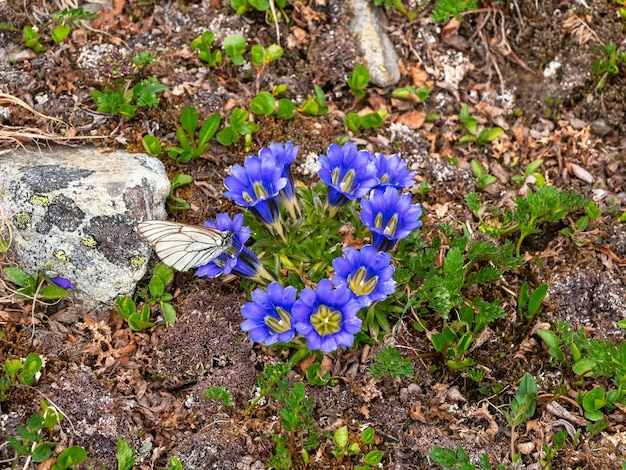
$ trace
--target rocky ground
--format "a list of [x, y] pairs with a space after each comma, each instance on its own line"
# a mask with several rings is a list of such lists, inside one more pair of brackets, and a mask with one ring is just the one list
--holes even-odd
[[[369, 85], [362, 101], [352, 95], [345, 79], [361, 61], [353, 36], [348, 33], [349, 3], [335, 0], [287, 1], [288, 21], [278, 21], [284, 56], [268, 65], [257, 82], [255, 69], [226, 61], [216, 69], [201, 63], [189, 44], [207, 29], [216, 34], [215, 48], [226, 36], [240, 31], [250, 44], [267, 46], [277, 41], [274, 23], [259, 11], [237, 16], [227, 1], [166, 2], [114, 1], [56, 46], [45, 23], [60, 9], [80, 6], [68, 0], [0, 1], [0, 144], [5, 150], [16, 146], [83, 145], [143, 151], [141, 137], [150, 133], [174, 146], [182, 108], [192, 104], [202, 118], [216, 112], [228, 117], [234, 107], [247, 107], [256, 92], [287, 84], [286, 97], [301, 105], [317, 84], [324, 92], [329, 113], [319, 116], [298, 113], [292, 122], [273, 116], [255, 116], [260, 129], [253, 134], [249, 153], [243, 141], [226, 148], [212, 139], [210, 151], [184, 165], [165, 158], [169, 174], [189, 173], [195, 181], [176, 192], [191, 208], [172, 213], [172, 219], [198, 225], [218, 213], [239, 211], [221, 193], [228, 168], [271, 142], [291, 141], [300, 147], [296, 177], [310, 185], [309, 156], [324, 153], [329, 144], [347, 135], [359, 146], [376, 152], [400, 153], [430, 190], [413, 194], [424, 210], [422, 235], [431, 241], [435, 225], [444, 222], [477, 232], [478, 220], [469, 210], [464, 196], [478, 188], [469, 162], [477, 159], [496, 180], [479, 193], [487, 206], [504, 210], [524, 188], [515, 180], [533, 160], [544, 159], [540, 171], [549, 184], [575, 191], [596, 202], [603, 215], [574, 237], [561, 234], [583, 214], [541, 228], [541, 233], [523, 244], [524, 267], [506, 273], [490, 292], [469, 293], [501, 298], [508, 316], [494, 323], [481, 346], [468, 353], [486, 374], [479, 384], [448, 368], [425, 334], [413, 328], [415, 318], [405, 318], [377, 345], [333, 354], [322, 362], [336, 380], [324, 386], [306, 386], [306, 395], [314, 400], [311, 416], [324, 435], [307, 468], [355, 468], [361, 457], [334, 458], [330, 434], [347, 424], [354, 439], [363, 427], [374, 427], [384, 469], [436, 468], [428, 455], [433, 447], [464, 448], [475, 464], [485, 451], [492, 464], [511, 468], [511, 430], [504, 415], [525, 371], [534, 375], [540, 391], [536, 414], [516, 428], [515, 451], [522, 454], [516, 468], [538, 468], [558, 428], [572, 433], [550, 468], [618, 469], [626, 459], [625, 407], [618, 403], [606, 416], [607, 428], [593, 433], [577, 399], [577, 390], [615, 388], [607, 378], [581, 380], [550, 363], [549, 351], [534, 333], [538, 325], [563, 320], [585, 328], [590, 337], [624, 344], [624, 332], [615, 324], [626, 317], [626, 231], [619, 219], [626, 207], [625, 169], [626, 141], [626, 64], [619, 62], [597, 73], [605, 45], [614, 44], [623, 53], [625, 20], [618, 16], [618, 0], [479, 2], [479, 8], [447, 23], [432, 24], [433, 2], [426, 2], [412, 21], [392, 8], [379, 12], [400, 59], [401, 83], [386, 90]], [[68, 418], [52, 438], [65, 446], [80, 445], [108, 468], [114, 468], [118, 435], [125, 438], [136, 451], [137, 468], [162, 468], [176, 455], [185, 468], [266, 468], [276, 448], [272, 435], [280, 432], [280, 405], [271, 399], [243, 415], [264, 366], [286, 361], [286, 354], [255, 346], [240, 329], [241, 307], [249, 295], [238, 281], [204, 279], [177, 273], [172, 288], [178, 321], [167, 329], [161, 320], [151, 329], [134, 333], [114, 311], [90, 311], [67, 300], [48, 307], [17, 301], [5, 279], [0, 359], [22, 358], [34, 351], [46, 358], [45, 373], [33, 387], [14, 386], [1, 404], [3, 442], [48, 398]], [[135, 78], [154, 76], [168, 86], [157, 107], [141, 107], [131, 120], [97, 112], [91, 91], [103, 89], [100, 60], [117, 52], [133, 57], [146, 50], [158, 58]], [[381, 345], [392, 345], [413, 362], [415, 377], [373, 379], [366, 373]], [[551, 286], [541, 314], [530, 325], [517, 315], [517, 294], [524, 281]], [[502, 137], [484, 146], [459, 141], [466, 133], [458, 118], [464, 103], [480, 126], [503, 128]], [[343, 116], [352, 111], [364, 113], [385, 108], [388, 114], [381, 128], [348, 133]], [[393, 88], [426, 85], [432, 90], [424, 103], [392, 97]], [[203, 397], [210, 385], [227, 387], [234, 399], [232, 409]], [[37, 25], [45, 52], [24, 48], [22, 28]], [[11, 462], [14, 451], [5, 443], [0, 449], [3, 462]], [[305, 468], [301, 457], [296, 453], [291, 467]], [[427, 327], [434, 328], [442, 320], [431, 314]], [[292, 384], [300, 381], [300, 367], [291, 372]]]

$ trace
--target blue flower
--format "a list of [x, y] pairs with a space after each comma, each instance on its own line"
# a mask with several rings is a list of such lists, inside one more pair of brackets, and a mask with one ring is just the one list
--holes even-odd
[[295, 221], [301, 217], [301, 210], [295, 192], [294, 179], [292, 169], [292, 164], [299, 150], [298, 146], [294, 146], [290, 141], [283, 145], [279, 143], [271, 143], [269, 148], [262, 148], [259, 152], [260, 159], [274, 158], [279, 165], [282, 165], [283, 169], [282, 176], [288, 179], [285, 187], [281, 189], [278, 195], [279, 199], [289, 215]]
[[407, 194], [399, 195], [397, 190], [391, 186], [383, 189], [376, 189], [371, 192], [368, 199], [361, 199], [361, 213], [360, 217], [365, 226], [373, 233], [372, 245], [379, 251], [388, 251], [393, 248], [396, 241], [407, 237], [413, 229], [420, 227], [422, 223], [419, 219], [423, 213], [419, 204], [413, 205], [411, 196]]
[[339, 208], [345, 205], [350, 201], [364, 196], [379, 183], [376, 177], [376, 167], [372, 160], [372, 154], [364, 150], [358, 151], [355, 145], [348, 142], [341, 147], [336, 144], [331, 144], [327, 151], [327, 155], [320, 155], [319, 162], [321, 167], [318, 173], [320, 177], [328, 186], [327, 206], [332, 217]]
[[317, 285], [316, 289], [305, 288], [291, 310], [297, 332], [306, 338], [308, 349], [313, 350], [321, 350], [326, 353], [332, 352], [340, 346], [351, 347], [354, 342], [354, 335], [361, 330], [362, 322], [357, 315], [362, 306], [353, 296], [351, 291], [345, 286], [334, 287], [329, 279], [323, 279]]
[[360, 251], [353, 248], [347, 248], [342, 257], [335, 258], [332, 263], [336, 274], [333, 278], [334, 284], [338, 286], [347, 286], [361, 303], [363, 307], [370, 306], [372, 302], [383, 300], [395, 291], [396, 283], [392, 278], [395, 268], [390, 265], [391, 256], [383, 252], [379, 252], [370, 245], [362, 246]]
[[257, 156], [250, 156], [244, 161], [244, 166], [234, 165], [230, 170], [231, 175], [225, 178], [224, 184], [228, 190], [224, 195], [240, 205], [246, 207], [263, 223], [269, 228], [272, 233], [285, 241], [286, 237], [280, 214], [280, 210], [277, 197], [279, 193], [287, 184], [287, 178], [282, 176], [283, 168], [274, 158], [261, 158]]
[[408, 172], [405, 161], [396, 154], [393, 154], [387, 157], [381, 153], [374, 153], [374, 160], [377, 170], [377, 177], [379, 181], [379, 187], [390, 186], [394, 187], [399, 190], [413, 186], [416, 172]]
[[75, 287], [73, 283], [69, 280], [61, 276], [54, 276], [56, 277], [51, 277], [49, 278], [51, 282], [52, 282], [59, 287], [66, 290], [72, 289]]
[[241, 325], [242, 330], [250, 332], [250, 336], [253, 341], [269, 346], [279, 341], [285, 343], [291, 341], [295, 334], [292, 322], [291, 310], [296, 300], [296, 289], [290, 286], [284, 288], [277, 282], [272, 282], [267, 288], [267, 293], [261, 289], [254, 290], [251, 294], [253, 302], [246, 303], [242, 308], [242, 314], [246, 319]]
[[251, 279], [261, 284], [266, 284], [276, 280], [275, 276], [269, 272], [255, 254], [243, 245], [250, 237], [250, 231], [249, 227], [243, 226], [244, 218], [242, 214], [237, 214], [231, 219], [228, 214], [218, 214], [216, 218], [216, 223], [208, 220], [204, 225], [212, 228], [216, 228], [222, 231], [230, 231], [234, 233], [231, 248], [207, 264], [199, 267], [196, 271], [196, 276], [204, 276], [214, 278], [222, 274], [226, 275], [231, 273], [243, 278]]

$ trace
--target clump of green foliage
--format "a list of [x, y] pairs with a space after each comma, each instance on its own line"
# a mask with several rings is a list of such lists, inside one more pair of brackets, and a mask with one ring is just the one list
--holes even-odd
[[[139, 289], [135, 295], [135, 300], [129, 297], [119, 297], [116, 301], [116, 310], [119, 316], [124, 319], [132, 330], [140, 331], [151, 327], [155, 325], [150, 320], [152, 306], [158, 305], [167, 326], [176, 322], [176, 313], [170, 302], [173, 298], [172, 294], [166, 292], [166, 286], [173, 281], [174, 275], [172, 269], [163, 263], [160, 263], [155, 266], [152, 277], [149, 282], [148, 288], [150, 295], [149, 299], [145, 289]], [[136, 302], [140, 299], [146, 299], [142, 309], [138, 311]]]
[[99, 73], [105, 80], [107, 87], [103, 91], [97, 90], [92, 91], [92, 98], [98, 106], [97, 111], [112, 115], [119, 115], [132, 119], [139, 107], [156, 107], [159, 103], [158, 93], [169, 88], [165, 85], [160, 83], [155, 76], [135, 82], [135, 77], [140, 69], [155, 62], [156, 57], [145, 51], [131, 60], [123, 55], [120, 51], [114, 50], [107, 56], [102, 58], [99, 64]]
[[478, 0], [436, 0], [435, 6], [432, 13], [431, 18], [434, 23], [446, 22], [450, 20], [450, 18], [454, 16], [459, 22], [461, 19], [461, 13], [469, 11], [475, 11], [478, 7]]
[[71, 9], [64, 9], [58, 12], [46, 23], [40, 27], [28, 26], [24, 26], [23, 33], [24, 45], [37, 53], [45, 50], [44, 46], [40, 43], [40, 38], [39, 33], [52, 26], [51, 36], [55, 44], [59, 44], [70, 34], [72, 27], [76, 27], [81, 20], [92, 20], [97, 18], [97, 14], [84, 11], [82, 7]]
[[621, 74], [623, 77], [626, 73], [626, 51], [618, 50], [616, 43], [605, 44], [601, 49], [597, 49], [602, 56], [592, 65], [592, 72], [600, 79], [596, 88], [599, 92], [603, 91], [606, 82], [607, 76], [617, 76]]
[[585, 208], [589, 203], [583, 196], [576, 192], [563, 190], [553, 186], [539, 186], [535, 192], [529, 191], [525, 197], [515, 197], [515, 208], [506, 210], [501, 220], [493, 220], [488, 223], [484, 223], [480, 210], [481, 206], [476, 193], [471, 193], [465, 197], [469, 207], [480, 219], [479, 229], [497, 239], [504, 239], [515, 233], [520, 234], [515, 249], [517, 256], [521, 254], [521, 246], [525, 238], [533, 234], [540, 233], [539, 224], [558, 222], [569, 214], [577, 210]]
[[489, 128], [483, 128], [479, 130], [477, 119], [470, 115], [468, 106], [464, 104], [461, 109], [459, 116], [460, 121], [467, 134], [461, 137], [459, 141], [462, 142], [470, 142], [482, 147], [489, 143], [493, 142], [496, 139], [504, 134], [504, 130], [499, 127]]

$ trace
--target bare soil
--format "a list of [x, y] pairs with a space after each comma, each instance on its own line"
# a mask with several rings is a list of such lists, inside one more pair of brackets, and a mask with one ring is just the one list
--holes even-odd
[[[334, 353], [325, 363], [336, 381], [335, 386], [306, 387], [307, 396], [314, 398], [312, 417], [328, 434], [347, 424], [354, 438], [364, 426], [374, 427], [384, 469], [435, 469], [427, 454], [433, 447], [464, 448], [473, 460], [486, 451], [492, 463], [510, 467], [510, 429], [503, 415], [525, 371], [536, 377], [542, 398], [534, 418], [516, 429], [523, 456], [517, 468], [539, 468], [542, 447], [567, 418], [556, 416], [546, 407], [556, 387], [572, 381], [549, 365], [549, 354], [527, 324], [516, 315], [516, 293], [524, 282], [550, 284], [546, 306], [537, 322], [564, 320], [587, 328], [592, 336], [622, 342], [625, 334], [615, 324], [626, 317], [626, 229], [616, 221], [626, 207], [625, 166], [626, 144], [626, 70], [607, 76], [602, 92], [591, 69], [603, 44], [624, 44], [626, 22], [617, 16], [618, 3], [607, 0], [518, 2], [481, 2], [480, 10], [463, 14], [460, 22], [434, 26], [430, 20], [433, 1], [412, 21], [392, 10], [381, 12], [399, 56], [403, 78], [398, 86], [430, 84], [432, 93], [423, 105], [392, 99], [390, 91], [369, 86], [367, 100], [356, 103], [345, 82], [359, 60], [353, 37], [347, 32], [348, 3], [335, 0], [288, 1], [291, 23], [279, 22], [284, 56], [264, 71], [259, 89], [268, 90], [281, 83], [288, 84], [287, 97], [301, 103], [316, 83], [324, 90], [329, 108], [327, 116], [298, 115], [291, 123], [275, 117], [258, 117], [252, 153], [271, 142], [291, 141], [300, 147], [297, 176], [308, 184], [315, 178], [304, 171], [307, 155], [324, 153], [328, 145], [347, 133], [342, 116], [352, 110], [387, 108], [389, 114], [383, 127], [352, 136], [354, 142], [373, 151], [400, 153], [429, 185], [429, 194], [414, 198], [424, 206], [424, 237], [440, 222], [476, 229], [477, 224], [463, 198], [476, 187], [469, 161], [477, 158], [498, 180], [480, 194], [492, 207], [508, 208], [521, 187], [510, 180], [534, 160], [544, 158], [543, 172], [550, 184], [578, 191], [597, 202], [603, 213], [581, 236], [579, 247], [559, 232], [564, 225], [549, 227], [523, 245], [528, 263], [496, 284], [494, 291], [474, 294], [502, 298], [508, 317], [495, 323], [471, 356], [486, 374], [481, 385], [449, 370], [424, 333], [416, 332], [406, 319], [395, 326], [393, 335], [374, 347]], [[279, 405], [270, 399], [243, 417], [264, 366], [286, 360], [286, 355], [254, 345], [238, 327], [247, 294], [237, 280], [210, 280], [177, 273], [172, 289], [178, 322], [167, 329], [162, 323], [144, 332], [132, 332], [114, 311], [93, 312], [67, 301], [31, 312], [31, 306], [11, 299], [0, 312], [4, 337], [0, 342], [0, 360], [25, 357], [32, 350], [46, 357], [46, 371], [34, 388], [14, 387], [1, 405], [0, 441], [5, 441], [38, 407], [42, 397], [52, 401], [66, 416], [62, 434], [53, 436], [64, 446], [81, 445], [107, 468], [114, 468], [117, 436], [125, 437], [136, 451], [136, 468], [166, 467], [170, 456], [179, 456], [185, 469], [263, 468], [276, 449], [271, 436], [280, 429]], [[236, 17], [228, 1], [150, 2], [134, 0], [113, 2], [114, 9], [55, 47], [48, 31], [41, 33], [47, 51], [35, 55], [22, 45], [22, 27], [41, 24], [62, 7], [75, 7], [60, 0], [0, 1], [0, 92], [23, 100], [40, 113], [60, 119], [64, 124], [39, 118], [28, 109], [0, 98], [0, 104], [11, 111], [2, 120], [4, 149], [22, 142], [44, 146], [70, 136], [107, 136], [90, 144], [142, 152], [141, 137], [149, 132], [174, 145], [181, 109], [192, 104], [203, 118], [216, 111], [227, 116], [234, 107], [245, 107], [256, 93], [254, 71], [226, 63], [217, 70], [203, 65], [189, 47], [190, 42], [208, 28], [219, 40], [236, 32], [265, 47], [276, 42], [274, 25], [258, 12]], [[97, 113], [90, 91], [103, 87], [97, 72], [98, 60], [114, 49], [131, 56], [147, 49], [159, 59], [144, 72], [169, 86], [157, 108], [142, 108], [132, 121]], [[226, 148], [213, 141], [209, 153], [183, 167], [166, 158], [168, 174], [191, 173], [196, 184], [181, 188], [177, 195], [191, 204], [191, 209], [171, 215], [174, 220], [199, 224], [219, 213], [240, 211], [220, 195], [228, 167], [245, 159], [243, 143]], [[617, 469], [626, 458], [626, 431], [623, 407], [608, 416], [610, 427], [592, 438], [586, 433], [582, 411], [574, 393], [561, 402], [578, 419], [573, 425], [582, 431], [582, 441], [575, 449], [569, 440], [551, 468]], [[390, 343], [407, 357], [416, 355], [414, 379], [373, 379], [366, 373], [376, 351]], [[458, 116], [464, 102], [482, 125], [503, 127], [506, 136], [483, 148], [461, 143]], [[361, 462], [358, 457], [334, 458], [332, 440], [324, 437], [307, 468], [353, 468]], [[210, 385], [227, 386], [234, 399], [233, 410], [203, 396]], [[505, 384], [501, 393], [485, 396], [478, 388]], [[0, 460], [9, 462], [14, 453], [7, 444], [0, 446]], [[560, 63], [554, 76], [544, 77], [544, 69]], [[439, 120], [423, 123], [424, 115], [437, 112]], [[42, 132], [40, 139], [26, 139], [25, 132]], [[294, 455], [293, 468], [305, 468], [299, 456]], [[585, 182], [578, 168], [586, 170], [594, 182]], [[290, 379], [299, 381], [301, 370], [295, 369]], [[67, 139], [63, 145], [87, 145]], [[608, 382], [596, 381], [590, 385], [610, 386]]]

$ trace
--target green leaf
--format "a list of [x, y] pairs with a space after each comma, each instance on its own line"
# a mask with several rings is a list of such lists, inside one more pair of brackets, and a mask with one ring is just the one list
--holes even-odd
[[472, 171], [474, 175], [478, 178], [482, 177], [484, 174], [484, 169], [482, 165], [478, 160], [474, 159], [473, 158], [470, 165]]
[[484, 142], [491, 142], [493, 141], [504, 134], [504, 130], [498, 127], [494, 127], [496, 128], [488, 129], [483, 129], [483, 131], [481, 131], [479, 139]]
[[71, 26], [68, 24], [63, 24], [65, 25], [60, 25], [54, 28], [52, 32], [52, 37], [55, 43], [58, 44], [60, 43], [67, 37], [71, 30]]
[[223, 128], [217, 135], [217, 139], [220, 144], [224, 146], [230, 146], [234, 143], [239, 142], [239, 135], [230, 128]]
[[162, 280], [157, 276], [153, 276], [150, 281], [149, 283], [149, 287], [150, 293], [153, 297], [160, 297], [164, 292], [165, 285], [164, 284]]
[[219, 113], [215, 113], [204, 121], [199, 132], [198, 139], [198, 146], [203, 146], [207, 144], [209, 140], [213, 137], [220, 125], [221, 121], [221, 116]]
[[155, 157], [160, 155], [163, 153], [161, 144], [158, 138], [154, 136], [150, 135], [145, 135], [142, 139], [142, 144], [147, 154]]
[[235, 34], [225, 38], [223, 42], [223, 48], [227, 55], [231, 58], [232, 62], [236, 65], [242, 65], [244, 62], [243, 54], [245, 51], [245, 39], [243, 35], [239, 34]]
[[347, 447], [349, 443], [349, 435], [347, 426], [343, 426], [336, 430], [333, 436], [333, 440], [334, 444], [338, 447], [343, 448]]
[[41, 463], [49, 459], [52, 453], [52, 448], [56, 446], [58, 443], [50, 442], [42, 442], [44, 443], [37, 444], [34, 449], [32, 453], [32, 457], [33, 461], [37, 463]]
[[572, 371], [576, 374], [583, 377], [588, 377], [593, 376], [593, 371], [596, 365], [596, 361], [588, 358], [582, 358], [575, 361], [572, 367]]
[[251, 61], [254, 66], [258, 68], [264, 65], [265, 59], [265, 51], [262, 46], [256, 44], [252, 46], [250, 51], [251, 55]]
[[532, 293], [529, 299], [528, 306], [529, 317], [534, 317], [538, 311], [544, 299], [548, 292], [549, 288], [549, 284], [542, 284]]
[[167, 327], [168, 326], [175, 323], [176, 321], [176, 312], [173, 306], [170, 304], [166, 302], [160, 302], [160, 305], [163, 316], [166, 322]]
[[361, 435], [361, 439], [363, 443], [368, 444], [374, 444], [375, 442], [375, 432], [374, 428], [368, 427], [363, 430], [363, 431]]
[[456, 455], [454, 451], [446, 448], [437, 447], [432, 448], [428, 455], [431, 459], [444, 467], [453, 467], [457, 466], [458, 460]]
[[267, 57], [272, 61], [276, 61], [277, 60], [283, 56], [284, 51], [282, 47], [276, 44], [272, 44], [267, 48], [266, 53]]
[[171, 181], [171, 192], [176, 189], [183, 186], [187, 185], [193, 182], [193, 177], [190, 175], [184, 174], [183, 173], [175, 175]]
[[250, 107], [251, 111], [255, 114], [260, 115], [270, 115], [274, 110], [276, 104], [276, 100], [268, 91], [262, 91], [251, 100]]
[[365, 97], [365, 93], [362, 90], [366, 87], [369, 82], [370, 78], [369, 72], [365, 66], [361, 65], [357, 65], [354, 70], [352, 74], [349, 78], [347, 82], [353, 94], [359, 98]]
[[[172, 282], [174, 278], [174, 271], [172, 268], [161, 262], [154, 267], [153, 276], [160, 278], [164, 285], [166, 285]], [[187, 175], [181, 175], [184, 176], [189, 176]]]
[[7, 359], [4, 364], [4, 369], [10, 376], [14, 376], [21, 370], [22, 366], [22, 361], [18, 359], [11, 360]]
[[12, 282], [22, 287], [26, 285], [28, 279], [32, 277], [30, 276], [22, 270], [18, 268], [12, 267], [4, 267], [3, 271], [9, 278]]
[[290, 99], [283, 98], [278, 101], [278, 109], [277, 113], [280, 118], [287, 120], [289, 120], [293, 118], [296, 108], [296, 107]]
[[191, 138], [193, 138], [198, 125], [198, 114], [193, 106], [186, 106], [183, 110], [181, 116], [181, 123], [188, 136]]
[[120, 437], [118, 437], [116, 458], [118, 463], [118, 470], [130, 470], [133, 466], [135, 461], [134, 456], [134, 451], [126, 441]]
[[82, 447], [78, 446], [73, 446], [66, 449], [57, 457], [56, 466], [61, 470], [70, 469], [83, 462], [87, 459], [87, 454], [86, 450]]
[[361, 124], [361, 120], [360, 116], [356, 113], [352, 112], [345, 115], [344, 122], [347, 128], [352, 131], [356, 133], [360, 132]]
[[136, 313], [136, 304], [131, 298], [127, 297], [120, 297], [116, 299], [116, 311], [121, 318], [127, 321], [130, 315]]
[[522, 285], [518, 298], [518, 310], [522, 310], [526, 305], [528, 301], [529, 297], [529, 286], [528, 282], [526, 282]]

